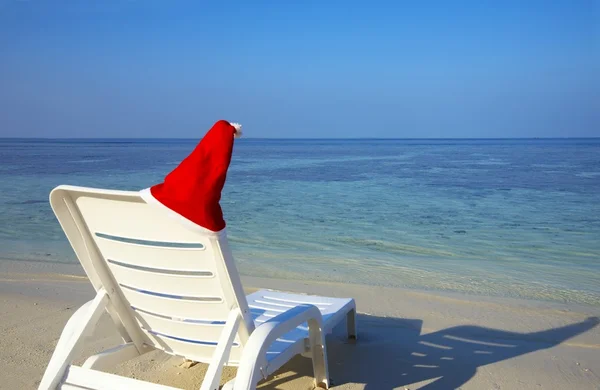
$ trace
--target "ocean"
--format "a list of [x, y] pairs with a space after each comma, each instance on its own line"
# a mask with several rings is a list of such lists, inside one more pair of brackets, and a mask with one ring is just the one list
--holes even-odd
[[[242, 275], [386, 286], [600, 306], [600, 139], [418, 140], [273, 140], [238, 139], [221, 202], [234, 255]], [[137, 191], [159, 182], [192, 150], [198, 140], [31, 140], [1, 139], [0, 144], [0, 259], [62, 263], [77, 262], [50, 208], [47, 195], [56, 185], [65, 184]]]

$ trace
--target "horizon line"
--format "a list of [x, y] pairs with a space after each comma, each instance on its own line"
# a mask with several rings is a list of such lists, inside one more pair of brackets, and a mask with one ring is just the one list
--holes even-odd
[[[416, 138], [409, 137], [405, 138], [389, 137], [350, 137], [342, 138], [338, 137], [334, 138], [321, 137], [317, 138], [305, 137], [301, 138], [289, 137], [280, 137], [276, 138], [270, 137], [246, 137], [238, 138], [237, 140], [305, 140], [551, 140], [600, 139], [600, 136], [593, 136], [589, 137], [479, 137], [446, 137], [440, 138], [436, 137]], [[49, 141], [56, 140], [62, 141], [75, 140], [87, 140], [91, 141], [98, 140], [121, 140], [125, 141], [130, 140], [180, 140], [184, 141], [193, 140], [198, 140], [203, 138], [179, 137], [0, 137], [0, 140], [24, 140], [28, 141], [41, 140], [45, 140]]]

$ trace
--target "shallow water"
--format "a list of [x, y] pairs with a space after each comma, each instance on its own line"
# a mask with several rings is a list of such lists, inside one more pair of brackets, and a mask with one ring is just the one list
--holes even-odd
[[[263, 140], [237, 139], [222, 203], [235, 256], [242, 274], [295, 279], [311, 279], [463, 292], [468, 293], [600, 305], [600, 139], [542, 140]], [[48, 205], [48, 194], [55, 185], [66, 184], [137, 190], [161, 181], [195, 146], [194, 140], [162, 140], [46, 141], [0, 140], [0, 207], [0, 258], [62, 262], [76, 261]]]

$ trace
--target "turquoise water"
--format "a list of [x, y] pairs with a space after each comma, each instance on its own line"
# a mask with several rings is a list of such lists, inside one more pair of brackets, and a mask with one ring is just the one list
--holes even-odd
[[[542, 140], [263, 140], [239, 139], [236, 144], [222, 203], [233, 249], [242, 275], [357, 283], [600, 305], [600, 139]], [[48, 205], [48, 194], [55, 185], [66, 184], [136, 190], [158, 183], [196, 145], [193, 140], [125, 141], [44, 141], [0, 140], [0, 206], [0, 258], [54, 262], [77, 262]]]

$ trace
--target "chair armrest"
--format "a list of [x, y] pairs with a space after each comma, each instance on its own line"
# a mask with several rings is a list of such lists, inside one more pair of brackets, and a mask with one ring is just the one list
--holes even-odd
[[303, 323], [308, 322], [310, 339], [315, 340], [320, 340], [319, 344], [323, 338], [322, 332], [323, 320], [321, 313], [316, 306], [308, 304], [301, 304], [290, 309], [276, 316], [257, 327], [252, 333], [247, 343], [244, 348], [236, 378], [235, 389], [251, 389], [252, 383], [256, 383], [260, 379], [264, 379], [270, 374], [267, 369], [267, 364], [266, 353], [270, 345], [279, 338]]

